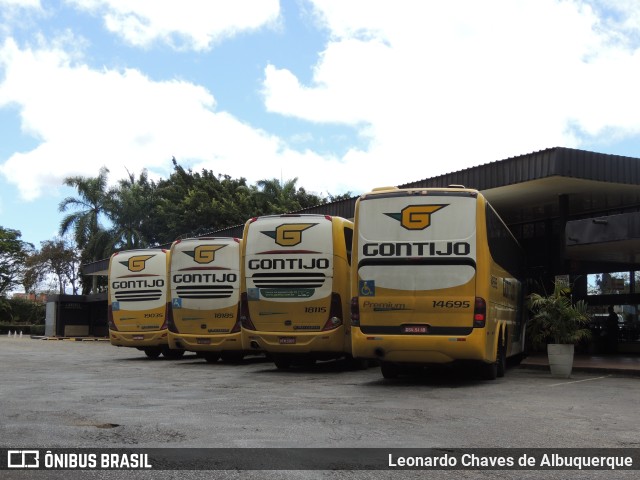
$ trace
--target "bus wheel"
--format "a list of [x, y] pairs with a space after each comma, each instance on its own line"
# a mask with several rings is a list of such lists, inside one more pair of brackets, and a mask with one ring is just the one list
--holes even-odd
[[503, 345], [501, 339], [499, 342], [497, 356], [497, 377], [504, 377], [506, 370], [506, 347]]
[[178, 359], [182, 358], [185, 352], [185, 350], [181, 349], [171, 349], [167, 347], [166, 347], [162, 349], [162, 353], [165, 358], [170, 359]]
[[275, 355], [273, 360], [276, 367], [280, 370], [288, 370], [291, 364], [291, 360], [288, 358], [277, 355]]
[[244, 354], [236, 352], [223, 352], [221, 355], [222, 361], [226, 363], [240, 363], [243, 359], [244, 358]]
[[393, 379], [397, 378], [399, 374], [399, 370], [398, 366], [392, 363], [386, 362], [381, 362], [380, 367], [383, 378], [388, 379]]
[[161, 349], [157, 348], [146, 348], [145, 347], [144, 352], [148, 358], [153, 359], [157, 359], [160, 355], [162, 353]]
[[498, 375], [498, 361], [489, 364], [485, 363], [480, 364], [481, 371], [481, 375], [484, 380], [495, 380]]
[[202, 355], [207, 363], [216, 363], [220, 358], [220, 354], [216, 352], [213, 353], [209, 352]]
[[366, 370], [369, 366], [369, 360], [361, 358], [355, 358], [349, 354], [346, 358], [346, 360], [348, 367], [353, 370]]

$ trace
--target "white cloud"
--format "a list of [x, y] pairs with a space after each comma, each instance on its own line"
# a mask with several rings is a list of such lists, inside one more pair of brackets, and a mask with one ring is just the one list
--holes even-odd
[[[312, 83], [304, 85], [288, 70], [272, 65], [265, 67], [264, 94], [268, 111], [316, 122], [349, 123], [372, 141], [366, 150], [352, 150], [343, 158], [346, 174], [368, 177], [370, 186], [401, 183], [544, 148], [556, 146], [579, 146], [583, 134], [596, 136], [613, 130], [621, 135], [640, 133], [640, 95], [636, 95], [640, 72], [640, 51], [632, 36], [627, 35], [585, 3], [574, 0], [516, 0], [437, 2], [366, 0], [314, 0], [316, 14], [330, 34], [330, 40], [315, 67]], [[616, 2], [619, 8], [638, 15], [637, 2]]]
[[206, 50], [221, 39], [233, 36], [243, 31], [258, 29], [266, 25], [275, 24], [279, 15], [279, 2], [275, 0], [237, 0], [223, 1], [195, 0], [88, 0], [67, 0], [67, 2], [87, 11], [103, 16], [106, 28], [134, 46], [145, 47], [156, 41], [161, 41], [179, 48], [185, 47], [196, 50]]
[[40, 0], [0, 0], [0, 36], [9, 34], [13, 29], [22, 25], [30, 23], [29, 14], [34, 12], [37, 16], [43, 12]]
[[23, 198], [35, 199], [48, 189], [54, 189], [69, 175], [95, 176], [101, 166], [106, 165], [111, 171], [113, 179], [125, 178], [127, 169], [135, 174], [147, 167], [151, 175], [168, 176], [171, 156], [175, 156], [183, 165], [192, 164], [194, 169], [206, 168], [218, 173], [247, 178], [251, 182], [276, 176], [282, 171], [286, 178], [301, 177], [301, 186], [314, 191], [328, 191], [327, 185], [334, 185], [331, 165], [336, 163], [334, 159], [324, 159], [312, 152], [297, 152], [290, 149], [278, 138], [242, 123], [226, 112], [217, 112], [215, 98], [205, 88], [183, 81], [154, 82], [137, 70], [93, 70], [81, 63], [75, 62], [62, 50], [56, 47], [33, 49], [21, 48], [12, 40], [7, 40], [0, 48], [0, 67], [5, 69], [5, 77], [0, 86], [0, 108], [13, 103], [20, 113], [22, 130], [40, 141], [38, 147], [30, 151], [15, 153], [0, 168], [7, 180], [17, 185]]
[[5, 7], [10, 7], [31, 8], [41, 8], [40, 0], [0, 0], [0, 6]]
[[[281, 139], [242, 121], [217, 108], [213, 92], [187, 81], [154, 81], [137, 69], [91, 69], [82, 59], [82, 46], [71, 37], [25, 49], [10, 39], [0, 45], [0, 108], [13, 104], [19, 113], [22, 131], [41, 141], [37, 148], [13, 154], [0, 168], [0, 173], [19, 187], [22, 197], [32, 199], [59, 185], [64, 177], [74, 174], [93, 176], [105, 164], [117, 179], [147, 167], [152, 175], [168, 175], [171, 155], [187, 165], [254, 181], [272, 177], [299, 178], [299, 184], [312, 191], [337, 194], [347, 190], [358, 192], [377, 186], [403, 183], [552, 146], [579, 146], [585, 135], [627, 135], [640, 133], [640, 96], [635, 93], [640, 73], [640, 56], [632, 29], [623, 15], [576, 0], [512, 0], [440, 2], [361, 0], [314, 1], [318, 23], [329, 32], [329, 40], [314, 69], [313, 80], [306, 85], [290, 71], [274, 64], [266, 66], [263, 93], [268, 111], [317, 123], [351, 125], [365, 141], [339, 158], [322, 156], [310, 150], [296, 151]], [[67, 0], [80, 8], [115, 19], [112, 30], [140, 46], [153, 41], [174, 41], [178, 34], [195, 49], [210, 48], [220, 37], [267, 24], [279, 15], [277, 3], [258, 1], [255, 10], [240, 2], [225, 3], [224, 12], [211, 12], [222, 2], [182, 3], [174, 20], [167, 2]], [[616, 2], [616, 12], [639, 13], [632, 3]], [[228, 7], [240, 4], [245, 16]], [[293, 135], [293, 145], [302, 138]]]

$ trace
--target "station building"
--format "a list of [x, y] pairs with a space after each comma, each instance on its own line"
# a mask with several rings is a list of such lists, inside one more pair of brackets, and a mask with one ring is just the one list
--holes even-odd
[[[527, 282], [550, 286], [556, 276], [567, 276], [572, 284], [574, 299], [583, 299], [589, 304], [595, 323], [606, 318], [607, 306], [612, 305], [618, 314], [621, 331], [619, 351], [640, 352], [640, 159], [567, 148], [556, 147], [489, 163], [434, 177], [399, 185], [399, 188], [463, 186], [481, 191], [501, 217], [525, 250], [527, 261]], [[70, 298], [51, 298], [51, 317], [48, 334], [63, 335], [69, 326], [88, 335], [106, 335], [106, 294]], [[317, 213], [352, 218], [357, 197], [305, 209], [297, 213]], [[109, 262], [105, 260], [82, 266], [84, 275], [106, 275]], [[243, 224], [210, 233], [217, 236], [242, 236]], [[74, 315], [67, 316], [73, 324], [66, 324], [65, 306], [72, 302]]]

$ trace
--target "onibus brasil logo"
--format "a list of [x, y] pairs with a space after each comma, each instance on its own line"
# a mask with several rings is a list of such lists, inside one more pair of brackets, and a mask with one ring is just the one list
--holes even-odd
[[318, 224], [316, 223], [297, 223], [295, 224], [283, 224], [279, 226], [273, 231], [262, 231], [262, 233], [275, 240], [276, 244], [285, 247], [290, 247], [298, 245], [302, 242], [302, 232]]
[[129, 271], [134, 272], [139, 272], [145, 269], [146, 261], [155, 256], [156, 255], [138, 255], [130, 257], [127, 261], [118, 262], [128, 268]]
[[447, 204], [437, 204], [433, 205], [411, 205], [404, 208], [398, 213], [384, 213], [388, 216], [400, 222], [400, 223], [405, 229], [412, 230], [423, 230], [431, 225], [431, 215], [436, 212], [447, 206]]
[[215, 252], [225, 247], [227, 245], [199, 245], [192, 251], [184, 251], [185, 254], [193, 258], [196, 263], [201, 264], [207, 264], [213, 262], [215, 259]]

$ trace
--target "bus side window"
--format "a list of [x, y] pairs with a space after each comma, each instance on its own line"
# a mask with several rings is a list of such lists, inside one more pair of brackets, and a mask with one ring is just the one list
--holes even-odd
[[353, 238], [353, 229], [349, 227], [344, 227], [344, 237], [348, 264], [351, 265], [352, 244]]

